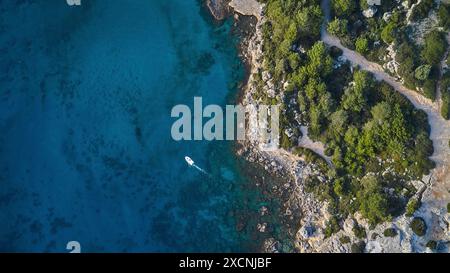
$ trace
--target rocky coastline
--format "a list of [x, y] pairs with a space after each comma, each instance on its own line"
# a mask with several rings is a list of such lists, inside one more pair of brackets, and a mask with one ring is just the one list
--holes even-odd
[[[304, 231], [301, 226], [323, 225], [328, 220], [327, 205], [317, 201], [312, 194], [305, 191], [304, 181], [312, 175], [324, 180], [325, 176], [321, 174], [318, 167], [306, 162], [301, 158], [281, 149], [269, 152], [261, 149], [260, 144], [256, 139], [255, 133], [247, 130], [247, 140], [238, 143], [236, 153], [249, 162], [259, 164], [271, 175], [282, 178], [278, 185], [269, 185], [274, 190], [278, 192], [281, 199], [282, 207], [280, 211], [282, 217], [286, 219], [285, 223], [287, 232], [291, 239], [294, 247], [287, 251], [291, 252], [315, 252], [303, 243], [299, 233]], [[223, 0], [223, 2], [234, 4], [234, 16], [238, 29], [246, 28], [240, 46], [240, 54], [247, 68], [247, 76], [242, 88], [239, 93], [239, 101], [244, 105], [257, 104], [251, 95], [256, 92], [253, 76], [262, 68], [263, 58], [262, 44], [263, 44], [262, 26], [264, 22], [264, 17], [262, 13], [263, 7], [255, 5], [256, 1], [252, 1], [250, 6], [243, 7], [238, 5], [245, 5], [246, 1], [231, 1]], [[262, 252], [286, 252], [286, 247], [276, 238], [271, 237], [266, 239], [262, 246]], [[214, 15], [223, 13], [217, 10], [211, 10], [211, 6], [207, 5], [217, 21], [225, 18]], [[322, 228], [313, 232], [324, 238]], [[239, 25], [244, 18], [249, 16], [257, 20], [248, 20]], [[298, 221], [299, 217], [303, 220], [297, 223], [292, 223], [293, 219]], [[244, 10], [245, 14], [236, 10], [236, 6], [240, 10]], [[215, 1], [215, 7], [221, 6]], [[270, 79], [267, 79], [268, 85], [270, 85]], [[261, 233], [265, 231], [258, 228]], [[259, 226], [265, 225], [262, 222]]]
[[[324, 236], [327, 224], [331, 217], [328, 211], [328, 203], [317, 200], [313, 194], [306, 191], [305, 181], [313, 177], [326, 184], [326, 176], [322, 174], [319, 167], [309, 163], [302, 158], [282, 149], [270, 152], [262, 150], [252, 131], [247, 130], [247, 140], [240, 143], [236, 153], [250, 162], [259, 164], [267, 171], [275, 176], [281, 177], [285, 180], [279, 185], [272, 185], [281, 191], [283, 206], [281, 210], [284, 218], [298, 221], [298, 223], [289, 223], [287, 229], [295, 247], [288, 251], [301, 253], [320, 252], [346, 253], [354, 252], [355, 246], [360, 246], [366, 252], [429, 252], [424, 238], [417, 237], [410, 228], [411, 217], [403, 215], [375, 227], [370, 227], [369, 223], [357, 213], [349, 217], [344, 221], [342, 230], [328, 237]], [[236, 20], [245, 15], [252, 15], [257, 19], [255, 25], [250, 27], [251, 31], [245, 35], [241, 45], [240, 53], [247, 67], [248, 77], [240, 93], [240, 100], [244, 105], [251, 104], [257, 104], [252, 95], [257, 91], [254, 82], [254, 74], [262, 70], [263, 56], [262, 46], [263, 42], [262, 27], [264, 23], [263, 6], [255, 7], [256, 0], [243, 1], [215, 0], [213, 5], [208, 5], [213, 15], [219, 21], [226, 17], [217, 16], [227, 10], [231, 15], [233, 11]], [[285, 252], [284, 248], [276, 238], [267, 238], [263, 244], [262, 251], [267, 252]], [[355, 234], [355, 228], [362, 227], [367, 231], [365, 238], [361, 238]], [[448, 229], [445, 223], [449, 223], [448, 214], [439, 218], [445, 219], [436, 228]], [[389, 229], [395, 229], [398, 235], [391, 237], [382, 235]], [[417, 191], [422, 194], [426, 187], [425, 183], [417, 183]], [[266, 75], [264, 80], [267, 86], [273, 86], [270, 75]], [[211, 7], [223, 7], [220, 11]], [[441, 248], [445, 253], [445, 241]], [[252, 4], [242, 7], [246, 2]], [[225, 3], [230, 6], [224, 8]], [[343, 237], [347, 242], [343, 243]]]
[[211, 14], [215, 19], [219, 21], [225, 19], [230, 13], [230, 9], [229, 2], [232, 0], [206, 0], [206, 5], [208, 8]]

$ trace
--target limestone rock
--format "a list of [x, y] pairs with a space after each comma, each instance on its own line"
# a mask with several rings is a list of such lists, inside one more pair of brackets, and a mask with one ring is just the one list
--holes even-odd
[[385, 12], [383, 15], [383, 20], [386, 22], [390, 21], [389, 20], [392, 16], [392, 12]]
[[372, 18], [376, 13], [377, 12], [377, 8], [374, 6], [370, 6], [370, 7], [362, 12], [364, 17], [368, 18]]

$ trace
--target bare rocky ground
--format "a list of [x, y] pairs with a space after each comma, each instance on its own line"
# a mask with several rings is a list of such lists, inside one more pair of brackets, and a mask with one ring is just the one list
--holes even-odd
[[206, 4], [214, 18], [217, 20], [222, 20], [226, 17], [227, 17], [230, 11], [230, 9], [229, 4], [230, 0], [206, 0]]

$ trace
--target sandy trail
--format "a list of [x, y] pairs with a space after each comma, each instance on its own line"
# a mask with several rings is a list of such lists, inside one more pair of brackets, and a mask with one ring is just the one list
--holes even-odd
[[308, 127], [304, 126], [301, 126], [300, 129], [303, 136], [301, 138], [299, 142], [299, 146], [305, 148], [312, 150], [314, 152], [319, 155], [324, 159], [325, 159], [327, 163], [331, 166], [333, 166], [333, 164], [331, 158], [325, 155], [325, 147], [323, 143], [319, 142], [315, 142], [310, 139], [308, 135]]
[[[385, 72], [383, 68], [378, 64], [369, 61], [360, 54], [345, 47], [341, 43], [336, 37], [329, 35], [324, 24], [321, 37], [322, 41], [331, 46], [335, 46], [339, 48], [343, 51], [343, 56], [353, 64], [358, 66], [362, 69], [372, 73], [377, 80], [382, 80], [389, 84], [396, 90], [408, 98], [415, 107], [426, 112], [431, 129], [430, 138], [433, 142], [434, 152], [431, 159], [436, 162], [436, 168], [431, 172], [433, 184], [431, 192], [433, 197], [433, 202], [440, 201], [442, 203], [450, 201], [450, 149], [449, 145], [450, 133], [450, 122], [442, 118], [440, 114], [438, 102], [433, 102], [416, 92], [405, 87], [391, 76]], [[322, 0], [322, 8], [324, 11], [326, 22], [328, 22], [330, 18], [329, 0]], [[422, 180], [428, 181], [427, 176]]]

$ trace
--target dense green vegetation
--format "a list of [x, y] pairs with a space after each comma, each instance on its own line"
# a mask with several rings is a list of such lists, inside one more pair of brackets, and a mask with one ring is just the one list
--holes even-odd
[[431, 10], [433, 9], [434, 5], [434, 0], [421, 0], [419, 4], [414, 8], [411, 15], [411, 20], [413, 21], [417, 21], [426, 18]]
[[441, 82], [441, 92], [442, 100], [441, 115], [446, 119], [450, 119], [450, 71], [447, 71], [443, 76]]
[[[408, 88], [417, 90], [430, 99], [435, 100], [437, 84], [439, 77], [439, 66], [448, 46], [443, 32], [436, 29], [428, 33], [424, 38], [424, 43], [419, 45], [412, 41], [408, 34], [411, 32], [411, 27], [406, 25], [406, 10], [398, 8], [399, 4], [392, 0], [383, 0], [381, 6], [377, 6], [377, 11], [372, 18], [365, 18], [361, 12], [369, 7], [365, 0], [357, 1], [333, 0], [333, 19], [328, 25], [327, 30], [333, 35], [339, 37], [343, 45], [360, 53], [370, 60], [382, 64], [387, 61], [383, 58], [387, 55], [386, 51], [390, 43], [394, 45], [393, 49], [396, 53], [396, 62], [400, 65], [394, 74], [402, 78]], [[410, 20], [418, 21], [428, 16], [431, 9], [436, 8], [433, 0], [422, 0], [413, 10]], [[450, 27], [450, 5], [441, 2], [438, 9], [439, 24], [446, 30]], [[445, 118], [449, 119], [450, 97], [449, 90], [445, 92], [442, 114]]]
[[448, 4], [441, 2], [438, 12], [439, 22], [442, 27], [447, 31], [450, 29], [450, 4]]
[[[340, 230], [341, 220], [358, 211], [373, 225], [388, 220], [404, 211], [408, 200], [416, 190], [407, 182], [428, 173], [435, 165], [428, 157], [433, 153], [433, 147], [429, 137], [429, 127], [426, 114], [422, 111], [415, 109], [411, 103], [386, 83], [376, 81], [371, 74], [353, 68], [347, 63], [339, 62], [340, 50], [326, 47], [319, 39], [322, 16], [318, 1], [296, 1], [266, 0], [268, 22], [263, 26], [264, 44], [264, 69], [274, 77], [275, 90], [285, 90], [283, 101], [285, 115], [282, 122], [282, 130], [295, 128], [294, 137], [282, 136], [282, 146], [316, 164], [328, 178], [328, 182], [321, 181], [315, 177], [306, 182], [306, 190], [314, 193], [322, 200], [328, 201], [330, 213], [334, 216], [330, 220], [325, 231], [326, 237]], [[314, 152], [296, 146], [296, 139], [299, 135], [296, 115], [300, 117], [300, 122], [309, 128], [309, 137], [315, 141], [320, 141], [326, 145], [325, 153], [332, 158], [332, 166]], [[367, 35], [356, 38], [353, 44], [362, 53], [373, 53], [373, 42], [376, 37]], [[353, 31], [344, 18], [331, 22], [328, 28], [338, 35]], [[359, 5], [353, 5], [354, 1], [343, 0], [334, 3], [340, 14], [353, 14], [354, 10], [360, 9]], [[428, 72], [428, 66], [420, 67], [416, 64], [411, 72], [421, 78]], [[255, 77], [261, 87], [264, 83], [261, 70]], [[268, 100], [263, 93], [255, 96], [263, 101]], [[355, 19], [347, 16], [349, 22]]]

